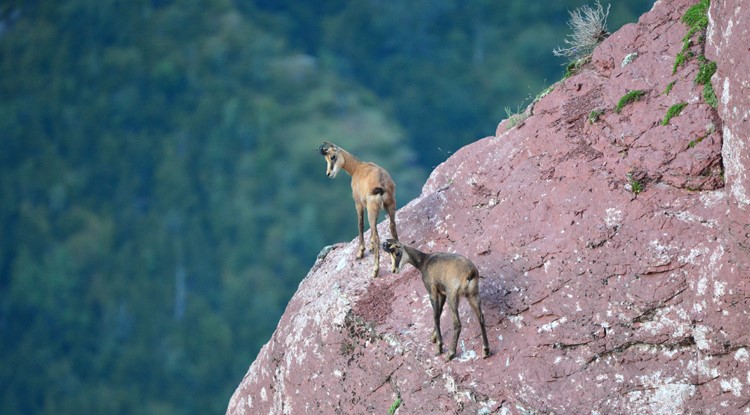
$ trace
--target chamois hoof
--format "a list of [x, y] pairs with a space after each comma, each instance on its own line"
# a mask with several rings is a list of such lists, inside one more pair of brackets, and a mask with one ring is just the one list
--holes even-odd
[[483, 358], [487, 358], [492, 355], [491, 354], [491, 353], [489, 349], [484, 349], [483, 352]]
[[364, 249], [360, 249], [356, 255], [355, 258], [358, 259], [362, 259], [364, 256]]
[[379, 269], [378, 271], [377, 269], [373, 271], [372, 276], [373, 279], [378, 277], [379, 273]]
[[455, 356], [455, 351], [454, 353], [450, 353], [446, 354], [445, 360], [446, 362], [450, 362]]

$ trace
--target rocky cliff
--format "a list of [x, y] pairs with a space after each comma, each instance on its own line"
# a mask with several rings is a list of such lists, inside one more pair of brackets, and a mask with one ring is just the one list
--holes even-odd
[[[231, 399], [227, 414], [347, 414], [386, 413], [397, 406], [397, 414], [479, 414], [750, 413], [750, 101], [750, 7], [745, 0], [712, 0], [707, 35], [683, 44], [689, 27], [680, 20], [696, 0], [661, 0], [635, 24], [627, 25], [604, 41], [586, 64], [528, 109], [526, 119], [501, 122], [495, 134], [463, 148], [434, 170], [420, 196], [398, 211], [400, 239], [428, 251], [460, 252], [471, 258], [481, 271], [480, 290], [493, 355], [482, 360], [479, 325], [465, 300], [460, 306], [463, 324], [457, 359], [447, 363], [433, 354], [431, 308], [418, 272], [409, 266], [399, 275], [390, 274], [384, 257], [380, 279], [369, 279], [369, 260], [354, 261], [355, 242], [337, 245], [318, 260], [290, 302], [271, 340], [265, 345]], [[716, 110], [706, 103], [703, 85], [693, 81], [712, 60], [718, 64], [710, 83], [718, 99]], [[443, 336], [453, 336], [449, 312], [443, 313]], [[637, 98], [615, 110], [628, 91], [642, 91]], [[687, 58], [683, 65], [673, 65], [681, 51]]]

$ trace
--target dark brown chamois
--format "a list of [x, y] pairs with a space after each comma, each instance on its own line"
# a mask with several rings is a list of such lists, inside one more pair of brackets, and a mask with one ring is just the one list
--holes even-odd
[[410, 263], [421, 272], [424, 285], [428, 291], [433, 311], [434, 327], [432, 342], [437, 344], [436, 354], [441, 354], [443, 344], [440, 326], [440, 318], [446, 298], [451, 309], [454, 330], [451, 348], [446, 360], [451, 360], [456, 354], [457, 343], [461, 329], [461, 324], [458, 311], [460, 296], [466, 296], [480, 323], [483, 344], [483, 357], [488, 357], [490, 353], [483, 314], [481, 308], [479, 292], [479, 275], [476, 266], [467, 258], [458, 254], [446, 253], [424, 253], [412, 247], [407, 246], [396, 240], [390, 239], [383, 243], [383, 248], [390, 256], [392, 260], [392, 272], [399, 273], [405, 264]]

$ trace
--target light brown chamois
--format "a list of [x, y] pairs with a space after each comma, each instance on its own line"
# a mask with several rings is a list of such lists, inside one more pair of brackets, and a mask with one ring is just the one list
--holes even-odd
[[390, 255], [392, 262], [392, 272], [399, 273], [405, 264], [410, 263], [421, 272], [424, 285], [428, 292], [433, 311], [434, 327], [432, 342], [437, 344], [436, 354], [441, 355], [443, 343], [440, 326], [440, 318], [446, 298], [451, 310], [454, 330], [451, 348], [446, 360], [451, 360], [456, 354], [457, 343], [461, 329], [461, 324], [458, 311], [460, 296], [466, 296], [480, 323], [483, 344], [483, 357], [488, 357], [490, 353], [483, 314], [481, 308], [479, 292], [479, 274], [475, 265], [467, 258], [458, 254], [446, 253], [424, 253], [412, 247], [407, 246], [396, 240], [390, 239], [383, 243], [383, 249]]
[[319, 148], [319, 153], [325, 157], [327, 164], [326, 175], [333, 180], [342, 168], [352, 176], [351, 186], [358, 218], [359, 240], [359, 248], [355, 258], [360, 259], [364, 256], [364, 212], [367, 211], [371, 234], [371, 247], [374, 257], [373, 277], [377, 277], [379, 269], [379, 248], [380, 242], [377, 227], [378, 216], [381, 209], [385, 209], [389, 217], [390, 231], [392, 238], [398, 239], [395, 220], [396, 203], [395, 196], [395, 184], [388, 172], [380, 166], [370, 162], [362, 162], [345, 150], [329, 142], [324, 142]]

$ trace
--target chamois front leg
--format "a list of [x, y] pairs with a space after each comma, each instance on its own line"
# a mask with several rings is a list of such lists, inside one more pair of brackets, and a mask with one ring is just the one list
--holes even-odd
[[357, 213], [358, 221], [358, 231], [359, 229], [358, 237], [359, 247], [356, 255], [356, 259], [360, 259], [363, 258], [365, 249], [364, 242], [364, 235], [363, 237], [364, 229], [364, 205], [360, 203], [355, 203]]
[[372, 277], [375, 278], [378, 276], [379, 270], [379, 256], [380, 246], [379, 237], [377, 229], [378, 207], [375, 203], [370, 202], [369, 201], [367, 205], [368, 217], [371, 233], [371, 248], [373, 253], [374, 261]]
[[450, 307], [453, 321], [453, 328], [454, 330], [452, 343], [450, 351], [447, 357], [446, 356], [446, 361], [449, 361], [455, 357], [456, 353], [457, 345], [462, 326], [460, 320], [458, 312], [459, 297], [457, 292], [454, 292], [448, 300], [449, 306]]

